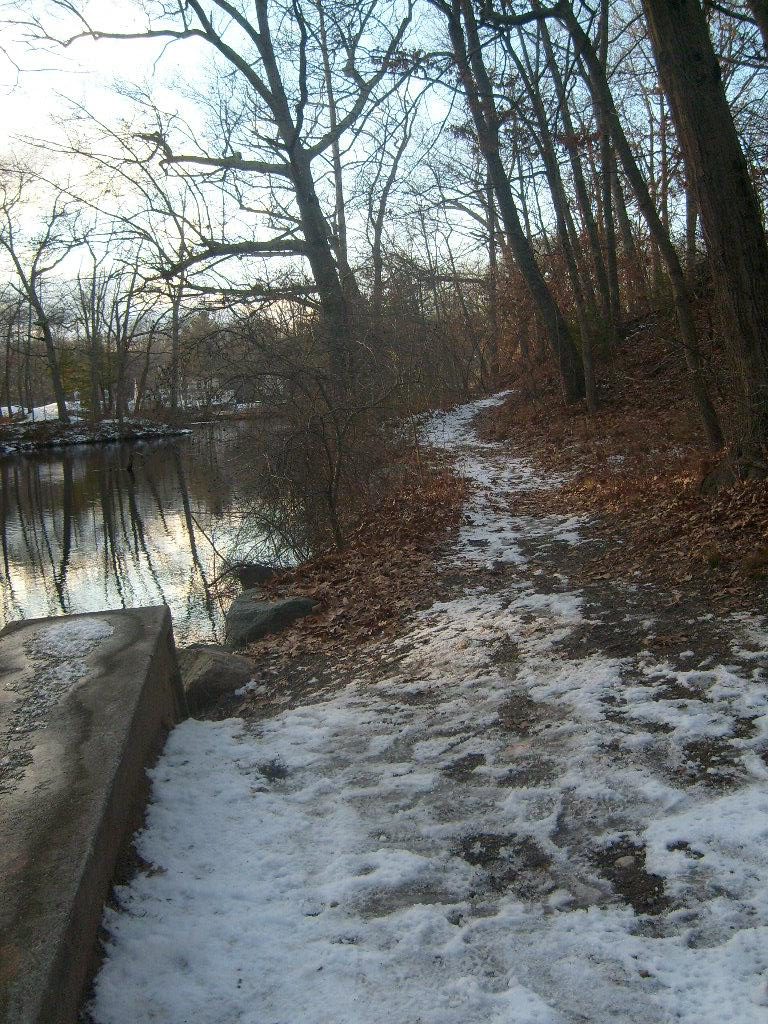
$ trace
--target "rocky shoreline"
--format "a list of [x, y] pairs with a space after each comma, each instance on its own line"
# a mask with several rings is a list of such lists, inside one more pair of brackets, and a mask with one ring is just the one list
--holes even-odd
[[311, 614], [319, 606], [315, 600], [301, 596], [272, 599], [259, 587], [252, 587], [245, 590], [235, 598], [225, 614], [226, 633], [224, 645], [212, 644], [194, 644], [178, 650], [179, 669], [190, 712], [194, 715], [203, 711], [218, 700], [246, 687], [256, 672], [253, 660], [236, 652], [241, 651], [254, 641], [286, 629], [299, 619]]
[[192, 433], [191, 428], [139, 420], [125, 420], [121, 423], [114, 421], [104, 421], [92, 427], [81, 422], [64, 425], [59, 422], [46, 422], [8, 425], [0, 433], [0, 456], [80, 445], [108, 444], [188, 435]]

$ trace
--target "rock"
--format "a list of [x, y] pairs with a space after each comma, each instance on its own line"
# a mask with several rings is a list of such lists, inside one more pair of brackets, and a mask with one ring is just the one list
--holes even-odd
[[178, 651], [178, 661], [183, 685], [190, 710], [193, 714], [223, 696], [230, 694], [250, 681], [254, 673], [254, 667], [251, 660], [235, 654], [217, 645], [196, 644]]
[[758, 481], [765, 480], [768, 475], [768, 466], [759, 450], [755, 450], [754, 446], [741, 446], [715, 464], [710, 464], [699, 485], [700, 493], [706, 496], [715, 496], [722, 490], [731, 488], [741, 481], [753, 480]]
[[310, 598], [298, 597], [272, 601], [264, 601], [262, 592], [257, 588], [245, 591], [235, 599], [225, 615], [226, 645], [231, 649], [240, 648], [267, 635], [279, 632], [300, 618], [310, 614], [317, 607], [317, 603]]
[[620, 856], [614, 860], [614, 866], [625, 871], [636, 866], [636, 859], [633, 855]]
[[762, 547], [743, 558], [740, 564], [745, 575], [753, 578], [757, 578], [768, 570], [768, 547]]

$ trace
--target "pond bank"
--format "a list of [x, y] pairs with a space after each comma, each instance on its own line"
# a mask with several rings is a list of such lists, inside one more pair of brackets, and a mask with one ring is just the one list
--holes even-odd
[[56, 421], [9, 424], [0, 428], [0, 456], [80, 445], [110, 444], [188, 435], [192, 433], [189, 427], [143, 420], [126, 419], [121, 422], [114, 420], [102, 420], [96, 424], [90, 425], [81, 420], [66, 425]]
[[253, 467], [254, 455], [263, 444], [263, 433], [251, 423], [228, 422], [196, 427], [190, 436], [152, 438], [136, 443], [82, 445], [11, 455], [0, 460], [0, 624], [16, 619], [166, 603], [172, 611], [177, 643], [215, 642], [223, 637], [223, 604], [240, 589], [236, 580], [221, 575], [226, 560], [248, 560], [290, 565], [307, 554], [299, 548], [292, 558], [293, 544], [304, 536], [292, 510], [264, 498]]

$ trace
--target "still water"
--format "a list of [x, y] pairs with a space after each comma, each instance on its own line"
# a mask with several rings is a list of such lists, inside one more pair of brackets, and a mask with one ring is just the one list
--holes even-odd
[[303, 556], [301, 533], [289, 509], [260, 497], [255, 465], [260, 445], [260, 427], [246, 422], [198, 425], [190, 436], [145, 443], [78, 447], [0, 459], [0, 528], [2, 547], [2, 584], [1, 625], [13, 619], [165, 603], [171, 608], [177, 643], [221, 640], [223, 611], [238, 586], [223, 573], [228, 560], [290, 563]]

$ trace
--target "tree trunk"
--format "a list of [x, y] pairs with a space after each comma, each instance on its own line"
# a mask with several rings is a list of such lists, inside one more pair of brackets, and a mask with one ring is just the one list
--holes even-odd
[[8, 249], [10, 255], [22, 283], [29, 306], [28, 335], [28, 344], [31, 349], [32, 316], [36, 315], [37, 323], [41, 330], [51, 377], [51, 382], [60, 422], [68, 425], [70, 421], [67, 409], [59, 359], [54, 340], [49, 318], [47, 317], [39, 289], [39, 280], [34, 271], [27, 277], [14, 250]]
[[260, 0], [257, 5], [260, 36], [259, 50], [272, 95], [270, 109], [285, 148], [309, 263], [318, 293], [322, 314], [322, 340], [328, 352], [330, 371], [336, 383], [343, 386], [351, 374], [354, 359], [353, 342], [353, 307], [359, 291], [352, 271], [346, 268], [344, 284], [334, 257], [330, 226], [321, 208], [311, 168], [312, 157], [302, 144], [284, 86], [271, 35], [266, 2]]
[[66, 424], [70, 422], [66, 401], [59, 360], [49, 319], [46, 314], [36, 288], [34, 278], [29, 283], [27, 289], [30, 306], [38, 317], [38, 325], [41, 329], [49, 367], [52, 387], [57, 408], [58, 417], [61, 423]]
[[7, 409], [9, 419], [13, 416], [11, 385], [12, 339], [15, 325], [13, 321], [10, 321], [6, 330], [5, 353], [5, 367], [4, 386]]
[[51, 376], [51, 380], [59, 419], [61, 423], [66, 424], [70, 422], [69, 415], [67, 410], [65, 394], [58, 357], [49, 323], [46, 321], [40, 322]]
[[179, 285], [173, 290], [171, 308], [171, 351], [170, 374], [170, 388], [169, 403], [171, 411], [175, 413], [179, 406], [180, 351], [180, 310], [182, 298], [182, 289]]
[[498, 381], [500, 369], [499, 358], [500, 327], [498, 286], [499, 278], [496, 228], [497, 220], [493, 186], [487, 173], [484, 194], [488, 220], [488, 252], [489, 264], [488, 293], [491, 331], [489, 351], [490, 374], [493, 386]]
[[597, 402], [594, 375], [592, 324], [595, 313], [595, 298], [591, 280], [587, 274], [582, 278], [581, 267], [583, 261], [578, 235], [570, 210], [544, 106], [535, 83], [528, 76], [515, 54], [511, 52], [523, 80], [536, 116], [539, 130], [538, 146], [542, 159], [556, 217], [557, 232], [569, 277], [581, 343], [581, 357], [587, 410], [593, 415], [597, 410]]
[[768, 442], [768, 251], [761, 210], [733, 122], [704, 14], [697, 0], [643, 0], [663, 88], [667, 92], [691, 187], [697, 202], [702, 227], [729, 324], [732, 345], [739, 362], [746, 409], [746, 441], [762, 445]]
[[567, 95], [561, 72], [555, 57], [546, 23], [542, 22], [542, 37], [548, 68], [554, 82], [563, 124], [579, 213], [587, 235], [603, 317], [609, 323], [611, 315], [611, 299], [608, 273], [600, 241], [597, 225], [592, 209], [581, 160], [576, 143], [576, 134], [569, 107]]
[[135, 394], [134, 415], [138, 417], [143, 411], [145, 397], [149, 373], [153, 340], [154, 340], [154, 330], [149, 330], [140, 376], [137, 385]]
[[[620, 316], [620, 300], [616, 252], [616, 236], [612, 192], [612, 181], [615, 159], [609, 134], [604, 129], [600, 136], [600, 163], [604, 230], [606, 257], [606, 265], [609, 287], [609, 311], [608, 322], [610, 330], [610, 341], [615, 343], [615, 328]], [[609, 32], [609, 16], [608, 0], [601, 0], [599, 26], [599, 58], [602, 67], [607, 75]]]
[[323, 0], [318, 0], [316, 6], [318, 13], [324, 75], [331, 133], [335, 135], [331, 145], [335, 198], [336, 242], [335, 246], [343, 291], [356, 300], [360, 298], [357, 282], [349, 263], [346, 214], [343, 180], [343, 171], [339, 138], [336, 134], [338, 125], [338, 114], [331, 70], [329, 43], [324, 15]]
[[566, 322], [541, 272], [520, 220], [499, 146], [498, 120], [490, 80], [484, 64], [477, 25], [470, 0], [454, 0], [452, 11], [448, 19], [449, 32], [462, 83], [494, 190], [500, 215], [512, 253], [531, 294], [545, 328], [549, 342], [558, 364], [564, 398], [569, 404], [584, 396], [584, 383], [577, 351]]
[[754, 18], [762, 39], [764, 48], [768, 57], [768, 0], [747, 0], [747, 4]]
[[616, 233], [612, 186], [615, 173], [615, 160], [609, 137], [604, 135], [601, 139], [601, 177], [603, 197], [603, 210], [605, 230], [606, 262], [609, 287], [609, 316], [608, 323], [610, 334], [609, 341], [615, 341], [615, 328], [620, 318], [621, 301], [618, 274]]
[[714, 449], [722, 448], [723, 438], [718, 418], [707, 388], [690, 297], [679, 258], [668, 234], [665, 230], [617, 114], [607, 78], [593, 46], [570, 6], [564, 4], [557, 13], [570, 33], [587, 66], [590, 86], [597, 99], [597, 106], [604, 114], [615, 148], [652, 236], [665, 262], [670, 283], [692, 390], [710, 446]]
[[100, 384], [101, 376], [101, 340], [98, 333], [99, 328], [93, 323], [88, 353], [89, 357], [89, 383], [90, 393], [91, 419], [97, 421], [101, 416]]
[[528, 58], [523, 35], [518, 31], [518, 38], [526, 58], [526, 65], [512, 47], [508, 46], [508, 52], [517, 69], [533, 107], [539, 131], [537, 142], [541, 156], [556, 218], [557, 232], [569, 277], [581, 343], [581, 356], [586, 403], [589, 413], [597, 412], [597, 403], [594, 376], [593, 345], [593, 322], [596, 317], [594, 288], [582, 253], [578, 231], [574, 222], [562, 177], [548, 118], [535, 77], [536, 73]]
[[338, 267], [334, 259], [329, 238], [327, 223], [320, 207], [312, 176], [309, 157], [297, 144], [291, 154], [292, 177], [306, 245], [307, 256], [319, 296], [323, 315], [324, 342], [329, 353], [331, 371], [339, 384], [349, 376], [353, 362], [353, 335], [351, 310], [342, 285]]
[[689, 277], [693, 282], [693, 273], [695, 268], [697, 255], [696, 240], [696, 231], [698, 220], [698, 211], [695, 198], [689, 185], [686, 189], [686, 241], [685, 245], [686, 263], [686, 269]]
[[635, 310], [640, 304], [640, 300], [647, 297], [649, 290], [649, 285], [644, 261], [640, 259], [627, 207], [623, 189], [619, 177], [615, 159], [612, 168], [613, 173], [612, 182], [612, 188], [614, 203], [622, 241], [622, 250], [624, 258], [630, 304]]

